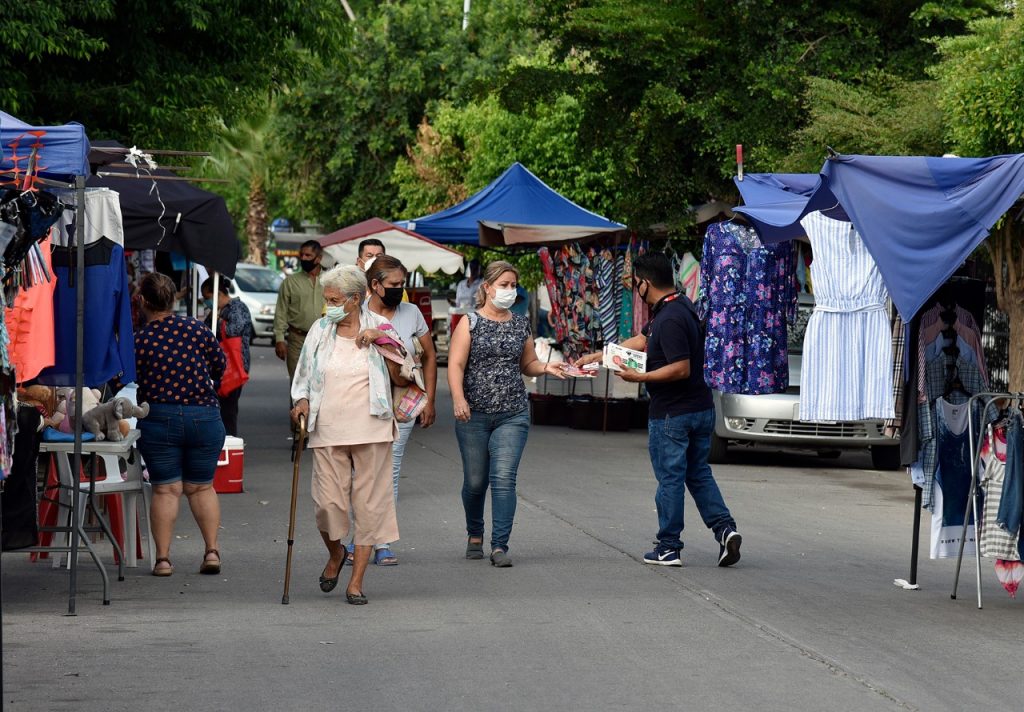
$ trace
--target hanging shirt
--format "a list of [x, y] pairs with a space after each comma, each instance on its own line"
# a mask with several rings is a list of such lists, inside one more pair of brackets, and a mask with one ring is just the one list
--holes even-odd
[[[19, 290], [13, 307], [6, 309], [5, 316], [10, 342], [8, 347], [10, 361], [14, 368], [17, 382], [21, 383], [36, 378], [43, 369], [55, 364], [54, 301], [55, 279], [33, 284], [30, 288]], [[51, 245], [47, 239], [41, 245], [44, 263], [52, 275]]]
[[707, 322], [703, 376], [708, 386], [725, 393], [763, 394], [783, 392], [789, 387], [787, 321], [794, 320], [798, 295], [795, 278], [794, 251], [789, 241], [764, 248], [754, 229], [731, 222], [714, 223], [706, 230], [700, 274], [701, 288], [698, 309]]
[[[123, 247], [124, 243], [123, 221], [118, 193], [108, 188], [86, 188], [85, 193], [85, 233], [87, 246], [105, 237]], [[70, 209], [64, 211], [56, 224], [55, 245], [66, 247], [69, 243], [69, 228], [77, 218], [76, 211]]]
[[[129, 290], [123, 248], [105, 237], [85, 247], [84, 362], [85, 386], [100, 387], [115, 377], [126, 383], [135, 380], [135, 359]], [[77, 269], [72, 266], [75, 252], [66, 248], [55, 247], [52, 253], [53, 269], [57, 282], [54, 295], [55, 345], [55, 364], [41, 373], [38, 380], [47, 385], [68, 386], [75, 384], [77, 316]]]
[[888, 293], [877, 266], [852, 223], [829, 218], [819, 211], [808, 214], [800, 221], [811, 242], [814, 253], [815, 308], [805, 331], [800, 388], [800, 421], [852, 421], [873, 418], [893, 418], [895, 414], [892, 381], [892, 340], [887, 308]]

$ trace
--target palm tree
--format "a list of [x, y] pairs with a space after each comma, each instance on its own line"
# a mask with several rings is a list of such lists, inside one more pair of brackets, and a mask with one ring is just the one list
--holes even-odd
[[260, 265], [267, 265], [267, 247], [269, 220], [268, 197], [269, 174], [276, 155], [276, 144], [273, 133], [276, 114], [275, 102], [270, 100], [264, 111], [232, 127], [221, 125], [211, 156], [206, 159], [209, 171], [230, 181], [221, 192], [236, 215], [244, 212], [245, 233], [247, 245], [247, 262]]

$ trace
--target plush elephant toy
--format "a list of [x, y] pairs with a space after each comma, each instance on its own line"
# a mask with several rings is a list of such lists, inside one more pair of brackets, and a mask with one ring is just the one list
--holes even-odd
[[123, 437], [120, 427], [121, 419], [134, 418], [145, 418], [149, 413], [149, 405], [145, 403], [137, 406], [128, 398], [119, 397], [95, 407], [84, 414], [82, 424], [85, 431], [92, 433], [97, 441], [107, 440], [114, 441], [121, 441]]

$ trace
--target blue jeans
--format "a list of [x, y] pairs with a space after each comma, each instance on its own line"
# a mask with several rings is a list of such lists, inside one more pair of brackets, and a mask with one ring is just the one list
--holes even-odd
[[491, 489], [492, 511], [492, 528], [491, 547], [507, 550], [516, 507], [516, 485], [517, 471], [526, 442], [529, 429], [529, 409], [499, 413], [483, 413], [472, 410], [469, 422], [456, 422], [456, 433], [463, 461], [464, 477], [462, 496], [466, 517], [467, 534], [471, 537], [482, 537], [484, 533], [484, 506], [488, 485]]
[[714, 409], [672, 417], [649, 420], [649, 451], [658, 486], [655, 499], [659, 522], [658, 541], [663, 548], [682, 549], [681, 533], [684, 527], [684, 495], [688, 489], [705, 525], [712, 530], [719, 541], [726, 528], [735, 528], [735, 522], [726, 506], [708, 463], [711, 436], [714, 426]]
[[155, 485], [168, 484], [179, 481], [194, 484], [207, 484], [212, 483], [226, 435], [219, 408], [203, 406], [182, 406], [159, 403], [152, 403], [148, 417], [138, 420], [139, 437], [138, 448], [147, 466], [150, 482]]
[[397, 505], [400, 472], [405, 450], [412, 432], [416, 426], [416, 420], [406, 423], [397, 423], [398, 434], [393, 442], [392, 451], [393, 477], [394, 496]]

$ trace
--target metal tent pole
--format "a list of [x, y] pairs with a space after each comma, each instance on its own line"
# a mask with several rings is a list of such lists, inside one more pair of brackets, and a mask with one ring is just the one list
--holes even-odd
[[219, 272], [213, 272], [213, 282], [212, 286], [213, 290], [212, 295], [211, 322], [211, 328], [216, 338], [217, 334], [217, 327], [219, 291]]
[[912, 543], [910, 572], [909, 577], [909, 583], [912, 587], [917, 585], [917, 579], [919, 558], [921, 511], [923, 499], [922, 487], [914, 486], [915, 494]]
[[68, 616], [76, 615], [76, 599], [79, 537], [78, 530], [78, 483], [82, 459], [82, 407], [84, 376], [85, 254], [85, 194], [86, 176], [79, 176], [75, 178], [76, 196], [75, 265], [76, 291], [76, 361], [75, 392], [76, 414], [74, 429], [73, 464], [70, 503], [71, 522], [69, 562], [70, 566], [69, 583]]

